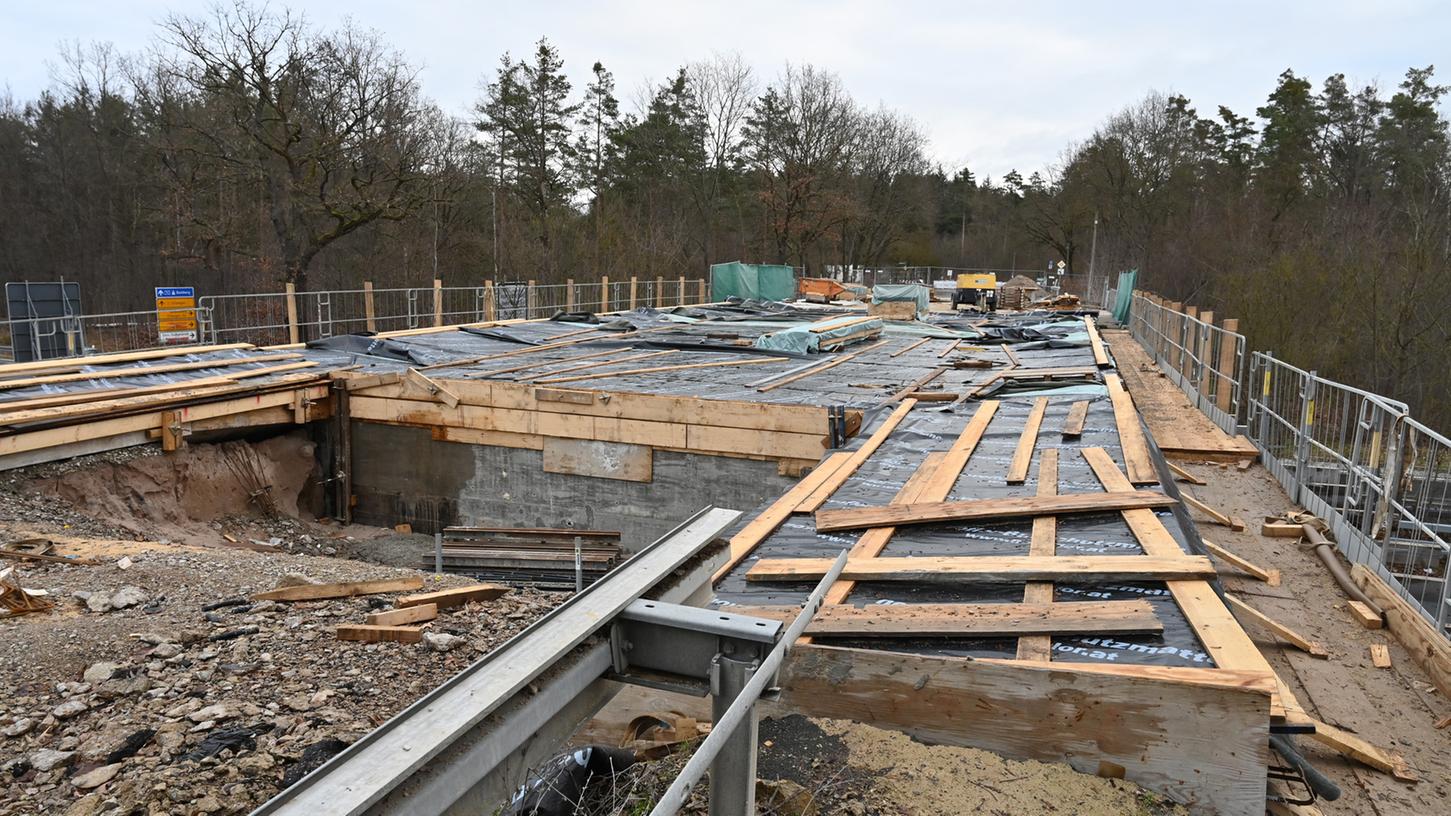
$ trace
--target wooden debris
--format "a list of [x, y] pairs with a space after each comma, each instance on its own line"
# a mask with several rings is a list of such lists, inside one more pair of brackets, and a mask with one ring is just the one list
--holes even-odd
[[[1200, 556], [969, 556], [965, 557], [899, 557], [850, 559], [841, 575], [842, 580], [964, 584], [1009, 584], [1027, 581], [1052, 581], [1076, 583], [1121, 580], [1129, 581], [1205, 579], [1214, 577], [1214, 569], [1208, 559]], [[832, 566], [834, 559], [827, 558], [761, 559], [746, 575], [749, 581], [805, 582], [819, 580]]]
[[1233, 608], [1245, 614], [1299, 649], [1319, 659], [1328, 659], [1329, 655], [1320, 643], [1312, 641], [1253, 607], [1237, 597], [1226, 593], [1225, 598]]
[[1139, 415], [1132, 399], [1117, 374], [1109, 373], [1104, 378], [1112, 402], [1117, 430], [1127, 469], [1130, 482], [1137, 485], [1157, 483], [1158, 477], [1150, 458]]
[[846, 452], [838, 452], [831, 455], [763, 512], [758, 515], [730, 539], [728, 559], [713, 576], [713, 581], [718, 581], [731, 571], [780, 526], [797, 509], [799, 505], [838, 471], [853, 455]]
[[1071, 439], [1080, 437], [1083, 432], [1090, 401], [1083, 401], [1075, 401], [1072, 405], [1065, 420], [1061, 434], [1064, 439]]
[[1438, 730], [1444, 729], [1451, 725], [1451, 715], [1442, 718], [1434, 724], [1434, 728]]
[[1091, 493], [960, 501], [921, 502], [906, 506], [892, 505], [820, 511], [816, 514], [817, 532], [966, 520], [978, 521], [1050, 515], [1060, 515], [1105, 512], [1141, 508], [1165, 507], [1174, 504], [1174, 499], [1154, 491], [1139, 490], [1119, 492]]
[[1424, 670], [1438, 691], [1444, 696], [1451, 697], [1451, 643], [1427, 621], [1421, 612], [1389, 587], [1382, 579], [1360, 564], [1354, 564], [1351, 569], [1352, 580], [1384, 611], [1387, 628], [1406, 650], [1414, 662]]
[[1089, 316], [1084, 316], [1083, 321], [1090, 340], [1090, 344], [1096, 365], [1100, 368], [1110, 368], [1112, 365], [1105, 350], [1104, 345], [1098, 330], [1095, 319]]
[[438, 608], [437, 604], [430, 603], [373, 613], [365, 615], [365, 621], [368, 625], [381, 626], [400, 626], [405, 624], [429, 621], [437, 617], [438, 613]]
[[[1146, 600], [1066, 603], [896, 604], [862, 606], [826, 605], [817, 612], [807, 629], [807, 634], [818, 636], [884, 637], [1010, 637], [1026, 635], [1117, 633], [1162, 633], [1163, 625]], [[801, 611], [799, 607], [732, 607], [723, 611], [790, 621]]]
[[1246, 573], [1266, 583], [1270, 586], [1281, 586], [1281, 574], [1279, 570], [1263, 568], [1206, 539], [1202, 539], [1205, 546], [1212, 555]]
[[14, 576], [14, 567], [8, 567], [0, 571], [0, 605], [11, 615], [20, 615], [46, 611], [54, 607], [54, 602], [43, 596], [31, 594], [22, 586]]
[[1168, 467], [1175, 475], [1178, 480], [1201, 486], [1207, 485], [1206, 481], [1196, 476], [1174, 462], [1166, 460]]
[[1301, 524], [1286, 522], [1274, 517], [1265, 517], [1262, 522], [1260, 533], [1262, 536], [1276, 538], [1299, 538], [1303, 536], [1304, 532]]
[[442, 590], [407, 596], [398, 599], [395, 606], [403, 608], [427, 604], [436, 604], [439, 609], [464, 605], [471, 602], [493, 600], [509, 592], [509, 587], [493, 584], [478, 584], [471, 586]]
[[1035, 402], [1023, 427], [1006, 479], [1008, 484], [1021, 484], [1026, 480], [1042, 421], [1049, 402], [1046, 397], [1040, 397]]
[[[575, 538], [579, 539], [581, 577], [586, 587], [605, 574], [622, 559], [619, 532], [575, 529], [448, 527], [443, 532], [442, 550], [444, 571], [469, 575], [479, 580], [496, 581], [513, 585], [525, 585], [572, 589], [575, 585]], [[425, 567], [432, 567], [434, 555], [425, 556]]]
[[422, 640], [423, 630], [419, 627], [385, 625], [343, 624], [336, 628], [336, 639], [351, 641], [417, 643]]
[[416, 590], [423, 587], [423, 577], [416, 576], [375, 580], [324, 584], [305, 584], [274, 589], [252, 594], [251, 599], [256, 600], [300, 601], [332, 599], [374, 594]]
[[1215, 523], [1227, 527], [1236, 532], [1243, 531], [1246, 527], [1245, 522], [1239, 518], [1226, 515], [1187, 493], [1183, 493], [1182, 496], [1185, 503], [1207, 515]]
[[917, 404], [915, 400], [908, 399], [903, 401], [873, 433], [860, 448], [850, 453], [849, 458], [816, 488], [813, 492], [803, 499], [796, 509], [797, 512], [813, 512], [829, 499], [840, 487], [884, 442], [891, 433]]
[[1383, 644], [1371, 644], [1369, 648], [1371, 660], [1373, 665], [1378, 668], [1392, 668], [1392, 660], [1387, 645]]
[[1369, 607], [1360, 601], [1351, 600], [1347, 602], [1347, 607], [1352, 616], [1364, 629], [1380, 629], [1383, 625], [1382, 618]]

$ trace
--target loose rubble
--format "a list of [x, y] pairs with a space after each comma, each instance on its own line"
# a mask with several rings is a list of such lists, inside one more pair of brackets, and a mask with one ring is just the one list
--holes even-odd
[[[392, 603], [389, 595], [300, 603], [250, 602], [248, 595], [287, 582], [332, 582], [398, 576], [398, 569], [335, 558], [223, 550], [191, 551], [157, 546], [128, 553], [125, 570], [112, 558], [97, 566], [25, 564], [26, 585], [48, 590], [61, 604], [45, 614], [0, 619], [0, 684], [11, 691], [0, 703], [0, 813], [110, 816], [114, 814], [231, 814], [248, 812], [476, 659], [531, 623], [566, 597], [519, 588], [494, 601], [452, 609], [426, 625], [425, 640], [417, 644], [342, 642], [333, 629]], [[428, 576], [429, 589], [468, 584], [467, 578]]]

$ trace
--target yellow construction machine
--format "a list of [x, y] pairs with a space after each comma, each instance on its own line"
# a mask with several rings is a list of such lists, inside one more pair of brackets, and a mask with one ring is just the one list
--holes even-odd
[[960, 304], [964, 304], [978, 308], [984, 311], [995, 311], [997, 299], [997, 279], [993, 273], [966, 273], [957, 275], [957, 282], [953, 297], [952, 307], [955, 312]]

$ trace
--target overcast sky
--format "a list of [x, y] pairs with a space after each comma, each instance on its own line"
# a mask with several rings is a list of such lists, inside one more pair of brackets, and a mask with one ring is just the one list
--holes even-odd
[[[638, 88], [714, 51], [740, 52], [763, 79], [773, 78], [786, 61], [808, 62], [837, 72], [858, 101], [898, 108], [925, 126], [937, 161], [997, 177], [1014, 166], [1026, 172], [1055, 161], [1067, 143], [1085, 138], [1106, 116], [1154, 89], [1183, 93], [1206, 115], [1222, 103], [1247, 116], [1265, 99], [1280, 72], [1289, 67], [1318, 84], [1334, 71], [1392, 91], [1408, 67], [1438, 63], [1441, 83], [1451, 84], [1451, 3], [1426, 0], [1322, 0], [1315, 2], [1176, 3], [1172, 2], [952, 2], [773, 1], [679, 2], [469, 2], [465, 0], [293, 0], [317, 26], [332, 26], [349, 14], [357, 24], [377, 30], [422, 68], [425, 91], [452, 113], [466, 114], [504, 51], [523, 55], [541, 35], [555, 42], [578, 89], [582, 87], [592, 61], [599, 60], [615, 73], [622, 100], [636, 99]], [[18, 101], [31, 98], [48, 85], [60, 42], [110, 41], [125, 53], [143, 48], [168, 10], [202, 14], [211, 3], [186, 0], [0, 0], [0, 82]]]

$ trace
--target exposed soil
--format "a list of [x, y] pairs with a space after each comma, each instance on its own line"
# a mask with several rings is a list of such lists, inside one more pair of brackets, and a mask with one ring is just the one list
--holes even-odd
[[[1245, 519], [1249, 528], [1238, 533], [1214, 524], [1191, 510], [1203, 536], [1260, 566], [1282, 570], [1282, 585], [1275, 588], [1218, 563], [1226, 589], [1286, 626], [1323, 645], [1331, 653], [1328, 660], [1314, 659], [1248, 620], [1241, 623], [1311, 715], [1352, 732], [1385, 749], [1400, 752], [1423, 779], [1412, 785], [1351, 761], [1305, 737], [1295, 739], [1303, 754], [1343, 789], [1341, 800], [1317, 803], [1325, 814], [1422, 814], [1446, 812], [1451, 789], [1451, 729], [1436, 730], [1433, 723], [1451, 713], [1451, 702], [1438, 693], [1398, 641], [1385, 630], [1367, 630], [1356, 624], [1346, 607], [1347, 598], [1312, 551], [1295, 539], [1261, 537], [1260, 518], [1294, 508], [1277, 481], [1258, 463], [1247, 470], [1210, 464], [1189, 464], [1184, 467], [1209, 483], [1205, 486], [1180, 485], [1197, 497], [1225, 513]], [[1394, 663], [1390, 669], [1375, 668], [1370, 661], [1369, 644], [1388, 644]]]

